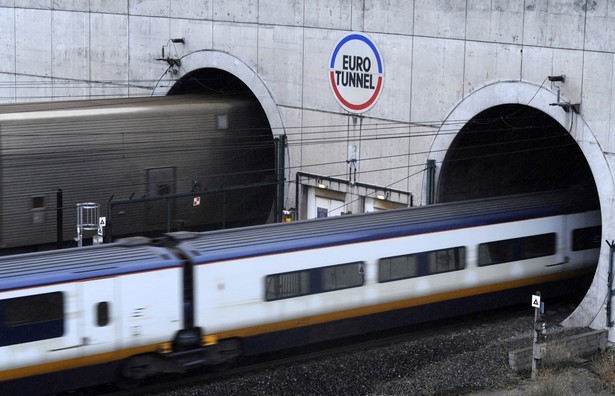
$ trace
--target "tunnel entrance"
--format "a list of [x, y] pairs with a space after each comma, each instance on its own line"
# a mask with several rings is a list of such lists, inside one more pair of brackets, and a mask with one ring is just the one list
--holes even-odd
[[222, 170], [213, 174], [206, 169], [203, 170], [203, 185], [198, 187], [207, 190], [218, 190], [223, 191], [215, 195], [218, 199], [209, 198], [208, 202], [215, 205], [217, 211], [224, 214], [225, 221], [222, 228], [268, 223], [273, 217], [272, 212], [276, 197], [275, 156], [276, 151], [271, 126], [261, 105], [248, 86], [232, 73], [216, 68], [200, 68], [187, 73], [173, 85], [166, 95], [195, 95], [204, 96], [231, 109], [228, 114], [215, 114], [217, 121], [215, 126], [203, 126], [203, 131], [209, 135], [202, 155], [214, 155], [222, 163], [217, 167]]
[[224, 94], [225, 95], [242, 96], [255, 98], [253, 94], [247, 86], [238, 78], [227, 71], [215, 68], [202, 68], [190, 72], [177, 81], [166, 95], [191, 94], [218, 95]]
[[437, 202], [445, 202], [533, 192], [572, 187], [581, 188], [597, 197], [596, 185], [588, 163], [575, 140], [562, 125], [544, 112], [528, 106], [516, 104], [505, 104], [490, 108], [479, 113], [465, 124], [451, 144], [442, 164], [437, 191]]

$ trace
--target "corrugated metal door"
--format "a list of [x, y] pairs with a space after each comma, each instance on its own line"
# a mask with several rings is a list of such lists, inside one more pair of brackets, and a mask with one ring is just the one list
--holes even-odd
[[[163, 168], [157, 168], [147, 169], [147, 192], [148, 196], [163, 196], [169, 194], [175, 193], [176, 187], [176, 167], [165, 167]], [[172, 219], [174, 216], [174, 200], [170, 201], [170, 213], [167, 213], [168, 209], [166, 200], [148, 202], [146, 210], [146, 220], [149, 225], [160, 224], [166, 224], [169, 215]]]

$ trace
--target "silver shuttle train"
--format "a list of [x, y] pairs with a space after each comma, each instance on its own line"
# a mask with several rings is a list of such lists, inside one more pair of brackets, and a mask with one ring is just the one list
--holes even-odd
[[[100, 215], [110, 216], [106, 211], [109, 200], [134, 201], [113, 207], [113, 235], [141, 235], [166, 229], [169, 222], [175, 231], [179, 223], [188, 229], [202, 230], [265, 223], [270, 215], [275, 190], [272, 181], [274, 154], [273, 138], [265, 116], [256, 99], [216, 96], [181, 95], [159, 98], [141, 98], [39, 103], [0, 106], [0, 249], [28, 247], [57, 242], [57, 229], [60, 222], [63, 241], [71, 241], [76, 235], [77, 203], [96, 203], [100, 205]], [[138, 199], [194, 191], [204, 191], [200, 206], [194, 206], [192, 197], [136, 203]], [[63, 209], [62, 221], [57, 220], [58, 209]], [[62, 191], [62, 202], [58, 202], [58, 190]], [[246, 189], [224, 189], [239, 186]]]

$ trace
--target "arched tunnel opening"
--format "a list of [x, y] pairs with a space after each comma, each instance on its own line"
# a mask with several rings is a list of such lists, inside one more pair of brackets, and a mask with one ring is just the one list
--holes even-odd
[[[215, 68], [202, 68], [190, 72], [176, 82], [166, 95], [196, 95], [205, 96], [217, 101], [229, 103], [239, 101], [247, 103], [241, 114], [230, 115], [224, 119], [228, 122], [222, 135], [214, 135], [221, 138], [209, 140], [211, 146], [207, 150], [218, 149], [218, 156], [229, 173], [210, 177], [217, 185], [208, 184], [207, 188], [216, 188], [223, 191], [212, 204], [216, 205], [219, 211], [224, 212], [227, 221], [221, 226], [225, 228], [265, 223], [272, 221], [276, 190], [275, 173], [275, 148], [273, 135], [267, 116], [258, 100], [246, 84], [229, 72]], [[241, 118], [240, 127], [235, 127], [232, 121], [237, 118]], [[221, 114], [217, 117], [227, 116]]]
[[192, 94], [239, 96], [251, 97], [254, 98], [253, 94], [245, 83], [235, 76], [227, 71], [215, 68], [201, 68], [188, 73], [178, 80], [169, 91], [167, 95]]
[[[599, 209], [599, 200], [595, 181], [590, 166], [576, 141], [560, 123], [544, 112], [528, 106], [516, 104], [503, 104], [482, 111], [467, 122], [456, 135], [443, 161], [437, 191], [437, 201], [441, 203], [482, 198], [559, 190], [568, 190], [594, 207]], [[591, 274], [578, 279], [572, 290], [575, 304], [579, 303], [589, 288], [592, 278]], [[593, 227], [584, 242], [595, 251], [601, 244], [601, 229]], [[574, 231], [563, 238], [570, 238], [572, 248], [579, 242]]]
[[596, 185], [589, 165], [577, 143], [565, 128], [550, 116], [539, 110], [528, 106], [516, 104], [504, 104], [487, 109], [476, 115], [463, 126], [451, 145], [442, 164], [437, 191], [437, 202], [446, 202], [569, 188], [574, 187], [597, 199]]

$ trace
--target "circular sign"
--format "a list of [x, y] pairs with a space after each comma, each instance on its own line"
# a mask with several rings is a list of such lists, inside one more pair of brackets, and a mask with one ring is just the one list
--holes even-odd
[[340, 39], [332, 53], [330, 63], [330, 85], [335, 97], [341, 106], [351, 113], [360, 113], [369, 110], [376, 102], [382, 90], [383, 80], [383, 64], [379, 51], [374, 43], [366, 36], [360, 33], [352, 33]]

